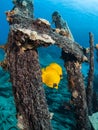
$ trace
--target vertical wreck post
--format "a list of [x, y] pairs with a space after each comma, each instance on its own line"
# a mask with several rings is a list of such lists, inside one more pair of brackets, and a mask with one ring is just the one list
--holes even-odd
[[68, 82], [69, 90], [71, 91], [72, 95], [71, 100], [74, 107], [74, 110], [77, 123], [76, 127], [77, 129], [77, 130], [81, 129], [79, 130], [91, 130], [90, 121], [89, 123], [88, 114], [88, 109], [86, 101], [86, 95], [85, 86], [84, 84], [83, 77], [80, 70], [81, 66], [81, 62], [80, 64], [79, 61], [76, 60], [73, 56], [66, 54], [62, 51], [62, 56], [64, 60], [67, 73]]
[[[88, 116], [88, 108], [86, 100], [86, 92], [84, 83], [83, 78], [83, 77], [80, 70], [81, 68], [81, 61], [79, 61], [72, 53], [74, 52], [69, 53], [65, 53], [62, 49], [62, 57], [65, 63], [65, 67], [67, 72], [68, 82], [69, 90], [71, 91], [72, 95], [72, 103], [74, 107], [74, 110], [77, 123], [77, 130], [91, 130], [91, 127]], [[62, 30], [66, 32], [65, 34], [67, 33], [67, 35], [62, 35], [66, 37], [74, 42], [74, 39], [68, 26], [64, 20], [62, 18], [58, 12], [54, 12], [52, 16], [53, 21], [55, 24], [56, 28], [60, 28], [58, 29]], [[83, 59], [83, 60], [87, 60], [85, 56]], [[73, 50], [73, 45], [72, 47], [72, 52]]]
[[8, 68], [11, 74], [11, 79], [13, 86], [14, 95], [17, 109], [19, 113], [23, 118], [23, 125], [26, 130], [51, 130], [50, 124], [49, 115], [46, 103], [44, 91], [42, 87], [41, 74], [38, 58], [38, 54], [37, 54], [36, 50], [28, 50], [24, 52], [17, 51], [17, 47], [12, 47], [15, 46], [15, 41], [12, 41], [13, 35], [12, 38], [10, 34], [8, 43], [9, 43], [8, 47], [9, 47], [7, 55], [8, 65], [9, 63]]
[[10, 24], [10, 32], [8, 37], [8, 41], [5, 49], [7, 54], [6, 61], [7, 59], [7, 67], [10, 72], [11, 76], [11, 81], [13, 86], [14, 98], [15, 96], [16, 107], [18, 112], [22, 117], [23, 125], [22, 123], [23, 127], [22, 129], [31, 130], [51, 130], [50, 120], [50, 116], [48, 110], [46, 101], [43, 86], [42, 88], [41, 71], [39, 63], [37, 50], [36, 45], [34, 46], [30, 39], [27, 35], [21, 33], [21, 31], [16, 31], [16, 28], [23, 28], [28, 27], [29, 23], [28, 21], [33, 19], [33, 4], [31, 0], [20, 0], [22, 1], [17, 0], [13, 0], [13, 2], [15, 5], [12, 11], [6, 13], [7, 15], [7, 19]]
[[19, 16], [20, 15], [22, 16], [20, 17], [24, 17], [33, 18], [34, 16], [34, 7], [33, 0], [12, 0], [13, 4], [14, 2], [14, 6], [13, 10], [17, 12]]
[[93, 34], [91, 33], [89, 33], [89, 35], [90, 41], [89, 39], [90, 47], [90, 57], [89, 55], [90, 59], [89, 60], [90, 64], [89, 62], [90, 67], [89, 68], [88, 79], [86, 91], [87, 100], [88, 110], [89, 115], [92, 115], [93, 111], [93, 85], [94, 71], [94, 41]]
[[65, 36], [66, 36], [73, 41], [74, 41], [74, 38], [67, 23], [67, 22], [64, 21], [64, 20], [59, 13], [60, 12], [55, 11], [52, 15], [52, 20], [54, 23], [56, 28], [60, 29], [62, 29], [60, 30], [65, 32]]

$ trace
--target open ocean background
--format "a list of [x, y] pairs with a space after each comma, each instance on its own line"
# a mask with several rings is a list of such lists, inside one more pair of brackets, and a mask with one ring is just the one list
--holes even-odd
[[[59, 12], [65, 21], [66, 20], [72, 33], [75, 40], [77, 42], [82, 46], [87, 47], [89, 47], [89, 37], [88, 33], [91, 32], [94, 34], [94, 44], [98, 43], [98, 1], [96, 0], [87, 0], [83, 1], [79, 0], [34, 0], [34, 14], [35, 18], [42, 18], [46, 19], [50, 22], [52, 27], [54, 27], [51, 16], [54, 11], [59, 11]], [[75, 130], [75, 121], [72, 106], [69, 106], [70, 96], [71, 96], [67, 86], [67, 80], [62, 80], [59, 85], [59, 89], [58, 90], [52, 89], [49, 88], [44, 85], [47, 100], [49, 107], [49, 111], [53, 113], [54, 113], [53, 119], [52, 120], [53, 130]], [[11, 85], [12, 84], [7, 81], [11, 78], [10, 77], [9, 73], [4, 71], [1, 67], [0, 70], [0, 130], [17, 130], [16, 125], [17, 121], [15, 117], [16, 112], [13, 97]], [[60, 58], [61, 54], [61, 50], [57, 47], [55, 46], [51, 46], [47, 48], [38, 48], [39, 58], [41, 67], [45, 67], [50, 64], [50, 63], [55, 62], [61, 65], [63, 69], [63, 72], [65, 72], [63, 76], [64, 78], [62, 79], [66, 79], [66, 76], [63, 62]], [[9, 26], [6, 20], [6, 17], [5, 12], [12, 9], [13, 5], [11, 1], [12, 0], [1, 0], [0, 3], [0, 44], [5, 44], [7, 41], [8, 34], [9, 30]], [[98, 75], [98, 64], [96, 61], [96, 51], [95, 54], [95, 73], [96, 79], [94, 88], [98, 91], [98, 87], [97, 89], [98, 83], [97, 79]], [[82, 72], [85, 78], [87, 75], [88, 70], [88, 66], [87, 64], [83, 64]], [[2, 61], [3, 60], [5, 55], [3, 50], [0, 50], [0, 61]]]

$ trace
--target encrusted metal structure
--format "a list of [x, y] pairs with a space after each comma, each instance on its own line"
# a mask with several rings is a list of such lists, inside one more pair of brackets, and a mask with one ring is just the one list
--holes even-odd
[[[15, 5], [15, 7], [10, 12], [6, 12], [8, 22], [9, 22], [10, 26], [10, 30], [8, 38], [8, 41], [4, 48], [6, 52], [7, 56], [6, 59], [2, 65], [4, 67], [10, 71], [11, 77], [11, 81], [13, 85], [13, 90], [16, 104], [17, 110], [20, 115], [22, 115], [23, 119], [24, 130], [50, 130], [52, 129], [50, 121], [50, 116], [48, 110], [44, 92], [42, 85], [41, 74], [41, 72], [38, 58], [37, 47], [42, 46], [56, 45], [60, 47], [62, 50], [62, 57], [65, 61], [65, 65], [68, 75], [69, 88], [72, 94], [72, 102], [75, 108], [75, 111], [77, 123], [77, 129], [84, 130], [91, 130], [90, 125], [88, 118], [88, 110], [86, 100], [86, 95], [85, 88], [82, 75], [80, 71], [81, 65], [81, 63], [86, 61], [88, 60], [86, 56], [85, 55], [84, 48], [79, 45], [78, 43], [74, 42], [74, 40], [71, 33], [67, 27], [67, 29], [63, 28], [66, 24], [62, 27], [61, 25], [59, 29], [52, 29], [48, 21], [44, 19], [35, 19], [34, 21], [33, 14], [33, 4], [31, 0], [26, 0], [28, 1], [23, 0], [19, 1], [20, 0], [12, 0]], [[60, 23], [62, 21], [59, 21], [59, 25]]]
[[94, 94], [93, 89], [93, 85], [94, 71], [94, 41], [93, 34], [91, 33], [89, 33], [90, 41], [89, 40], [90, 46], [90, 64], [88, 76], [88, 82], [86, 90], [87, 99], [88, 113], [90, 115], [94, 114], [93, 113], [93, 95], [94, 97], [93, 92]]
[[[75, 117], [76, 115], [77, 126], [77, 130], [79, 129], [84, 130], [91, 130], [91, 126], [88, 118], [88, 108], [86, 98], [86, 92], [85, 88], [86, 88], [84, 84], [83, 77], [81, 73], [81, 67], [82, 61], [81, 61], [77, 58], [76, 57], [76, 56], [71, 53], [67, 53], [62, 50], [62, 57], [64, 60], [67, 73], [69, 90], [71, 91], [72, 95], [72, 103], [74, 107]], [[63, 19], [58, 12], [54, 12], [52, 16], [54, 20], [56, 27], [60, 29], [64, 29], [66, 33], [66, 30], [69, 35], [72, 41], [74, 42], [74, 39], [69, 29], [67, 24], [64, 23], [66, 23]]]

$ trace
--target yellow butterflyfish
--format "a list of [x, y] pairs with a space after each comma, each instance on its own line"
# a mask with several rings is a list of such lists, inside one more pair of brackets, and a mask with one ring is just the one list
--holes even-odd
[[[58, 64], [54, 63], [53, 63], [51, 64], [45, 68], [42, 69], [42, 79], [43, 83], [45, 83], [48, 87], [53, 88], [59, 89], [58, 88], [58, 86], [60, 82], [62, 73], [62, 69]], [[54, 64], [54, 67], [53, 65]]]
[[46, 70], [48, 68], [52, 68], [56, 70], [57, 73], [61, 76], [62, 76], [62, 69], [60, 65], [56, 63], [51, 63], [47, 68], [46, 66]]

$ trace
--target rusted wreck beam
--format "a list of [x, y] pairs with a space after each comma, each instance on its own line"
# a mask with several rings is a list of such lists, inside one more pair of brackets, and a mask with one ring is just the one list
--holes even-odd
[[[81, 73], [81, 65], [82, 61], [78, 60], [78, 59], [74, 54], [69, 52], [70, 53], [66, 53], [66, 52], [62, 50], [62, 58], [64, 59], [66, 71], [67, 71], [68, 82], [69, 90], [70, 90], [72, 94], [72, 98], [71, 98], [73, 106], [74, 106], [74, 110], [77, 123], [76, 127], [77, 129], [77, 130], [81, 129], [79, 130], [91, 130], [91, 127], [90, 122], [88, 116], [88, 108], [86, 100], [86, 92], [84, 83], [82, 74]], [[64, 20], [62, 18], [58, 12], [54, 12], [52, 16], [52, 17], [54, 20], [55, 25], [60, 29], [64, 29], [65, 31], [69, 32], [70, 36], [72, 41], [74, 41], [71, 33], [68, 27], [66, 26], [68, 26]]]
[[90, 64], [88, 76], [87, 88], [86, 89], [87, 99], [88, 111], [89, 115], [92, 115], [93, 111], [93, 85], [94, 71], [94, 41], [93, 34], [91, 33], [89, 33], [89, 35], [90, 41], [89, 39], [90, 47], [90, 57], [89, 55], [90, 59], [89, 61], [90, 61], [89, 65]]
[[85, 87], [82, 74], [81, 73], [81, 69], [80, 71], [81, 65], [75, 58], [75, 57], [72, 56], [64, 53], [65, 52], [62, 52], [62, 56], [65, 62], [65, 65], [66, 69], [68, 76], [67, 74], [68, 82], [69, 90], [71, 91], [72, 95], [71, 100], [74, 107], [74, 110], [77, 123], [76, 126], [77, 130], [91, 130], [91, 126], [88, 118], [88, 107], [86, 101], [86, 94]]
[[16, 12], [18, 12], [16, 13], [22, 16], [28, 17], [29, 18], [33, 18], [34, 16], [34, 5], [33, 0], [12, 0], [12, 1], [14, 5], [13, 11], [14, 10]]
[[52, 15], [52, 20], [55, 25], [55, 27], [62, 30], [62, 29], [65, 30], [67, 36], [73, 41], [74, 41], [74, 38], [67, 23], [61, 16], [59, 13], [60, 12], [55, 11]]
[[[57, 33], [56, 30], [51, 29], [50, 26], [51, 25], [48, 25], [47, 21], [42, 20], [44, 19], [40, 19], [34, 20], [28, 19], [28, 25], [25, 23], [27, 23], [27, 19], [23, 18], [24, 23], [17, 24], [16, 23], [16, 22], [12, 25], [11, 26], [11, 30], [17, 33], [18, 32], [24, 34], [29, 38], [30, 38], [31, 41], [33, 41], [33, 44], [38, 46], [42, 46], [46, 45], [47, 42], [47, 46], [51, 44], [59, 46], [59, 47], [64, 49], [62, 50], [66, 53], [70, 53], [74, 55], [78, 60], [82, 62], [83, 61], [87, 61], [87, 57], [84, 55], [84, 51], [82, 47], [77, 43], [76, 43], [69, 39], [65, 36], [65, 37], [61, 34]], [[13, 20], [17, 21], [15, 19]], [[17, 22], [18, 23], [18, 20]]]
[[[84, 56], [84, 52], [83, 48], [77, 43], [73, 41], [75, 40], [71, 40], [69, 39], [73, 39], [73, 37], [71, 33], [72, 32], [67, 32], [66, 34], [66, 31], [64, 29], [59, 31], [51, 28], [49, 22], [43, 19], [39, 19], [35, 20], [31, 18], [33, 17], [28, 17], [28, 14], [31, 12], [29, 11], [25, 16], [24, 11], [25, 13], [24, 9], [29, 9], [29, 6], [28, 6], [24, 8], [23, 7], [21, 12], [19, 1], [18, 4], [16, 4], [12, 11], [6, 13], [7, 15], [8, 22], [10, 23], [12, 29], [20, 32], [24, 33], [29, 36], [31, 40], [35, 42], [34, 43], [35, 45], [36, 41], [38, 42], [40, 46], [43, 45], [47, 40], [47, 43], [53, 44], [57, 45], [65, 51], [65, 53], [70, 53], [76, 56], [79, 61], [83, 61], [88, 59]], [[43, 40], [37, 37], [43, 37], [44, 40]], [[66, 30], [68, 31], [68, 27]], [[52, 42], [50, 40], [51, 38]], [[18, 5], [19, 3], [19, 7]], [[33, 11], [33, 8], [32, 9]], [[42, 43], [43, 41], [43, 44]]]
[[[8, 41], [7, 56], [7, 65], [9, 72], [10, 70], [11, 77], [11, 81], [13, 85], [13, 90], [17, 109], [19, 113], [23, 118], [23, 125], [24, 129], [29, 130], [51, 130], [50, 120], [50, 116], [47, 108], [44, 91], [42, 86], [41, 75], [41, 71], [38, 59], [38, 55], [36, 49], [31, 49], [27, 48], [25, 51], [25, 49], [20, 47], [16, 45], [21, 43], [21, 39], [23, 38], [19, 33], [17, 34], [13, 34], [13, 32], [10, 32]], [[24, 41], [24, 44], [29, 44], [29, 41]]]
[[[22, 26], [22, 21], [23, 23], [23, 25], [28, 26], [29, 22], [28, 18], [33, 20], [33, 4], [31, 0], [26, 0], [28, 1], [22, 0], [13, 0], [13, 1], [15, 5], [12, 11], [6, 12], [7, 16], [7, 19], [10, 25], [10, 32], [8, 37], [8, 41], [4, 48], [6, 52], [7, 56], [6, 58], [6, 62], [4, 62], [3, 67], [6, 67], [10, 71], [11, 77], [11, 83], [12, 81], [14, 95], [17, 109], [18, 112], [22, 118], [22, 130], [51, 130], [50, 117], [45, 97], [44, 90], [42, 86], [41, 75], [41, 71], [39, 63], [38, 56], [36, 48], [36, 46], [33, 41], [31, 43], [30, 36], [28, 39], [28, 36], [24, 33], [23, 32], [23, 36], [21, 31], [16, 31], [17, 26], [20, 27]], [[16, 15], [16, 19], [14, 19], [14, 15]], [[17, 23], [15, 26], [14, 22], [18, 22]], [[28, 20], [24, 22], [24, 19]], [[19, 17], [17, 16], [19, 13]], [[21, 20], [21, 25], [20, 23]], [[20, 20], [19, 18], [20, 16]]]

